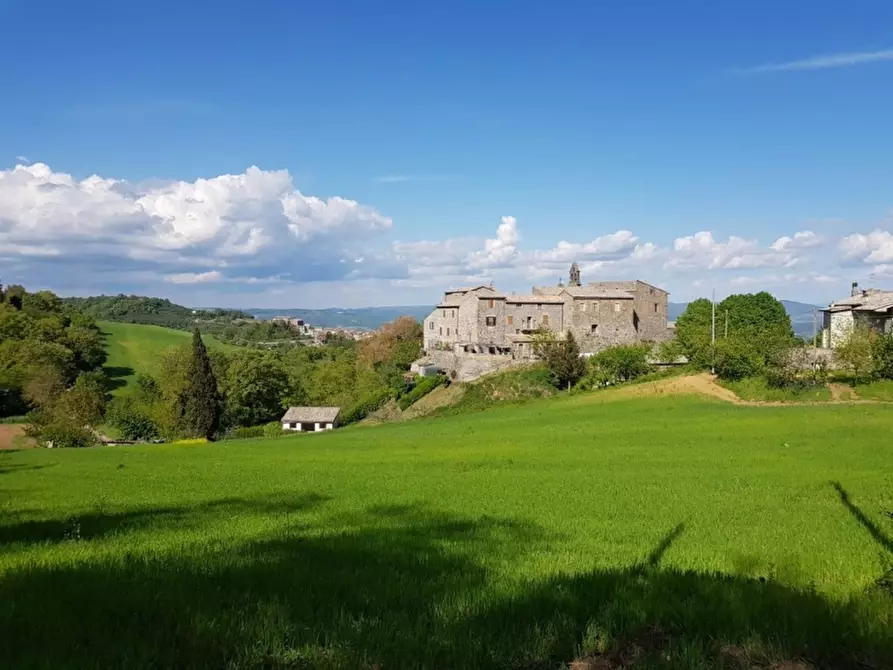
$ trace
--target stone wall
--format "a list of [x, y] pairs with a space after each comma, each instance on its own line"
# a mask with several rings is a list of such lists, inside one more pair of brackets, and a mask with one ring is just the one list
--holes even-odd
[[[509, 336], [514, 335], [526, 330], [535, 330], [542, 327], [557, 333], [566, 331], [564, 315], [565, 303], [551, 302], [538, 303], [524, 302], [511, 302], [510, 298], [506, 305], [504, 325], [505, 333]], [[510, 316], [512, 323], [507, 323]]]
[[441, 351], [428, 351], [424, 358], [433, 362], [446, 373], [451, 375], [452, 370], [456, 372], [456, 381], [471, 381], [485, 374], [510, 367], [519, 363], [510, 356], [504, 355], [470, 354]]
[[568, 301], [566, 308], [569, 314], [570, 327], [584, 352], [597, 352], [609, 346], [631, 343], [637, 341], [637, 335], [633, 327], [633, 301], [628, 299], [584, 298], [579, 298]]

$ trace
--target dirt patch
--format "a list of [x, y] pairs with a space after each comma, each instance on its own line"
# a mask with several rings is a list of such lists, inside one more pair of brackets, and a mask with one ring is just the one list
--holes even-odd
[[673, 395], [704, 395], [735, 404], [745, 404], [734, 392], [717, 384], [712, 376], [706, 373], [701, 374], [681, 376], [627, 386], [616, 389], [611, 389], [605, 392], [605, 399], [621, 399]]
[[4, 450], [30, 447], [34, 447], [34, 441], [28, 438], [24, 437], [24, 426], [20, 424], [0, 424], [0, 450]]
[[858, 396], [852, 387], [843, 384], [835, 383], [828, 383], [827, 386], [831, 394], [832, 401], [837, 401], [841, 402], [857, 400]]

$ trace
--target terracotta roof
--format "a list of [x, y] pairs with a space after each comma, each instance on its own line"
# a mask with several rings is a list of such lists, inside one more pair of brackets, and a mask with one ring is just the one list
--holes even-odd
[[327, 423], [335, 421], [340, 413], [340, 407], [290, 407], [281, 419], [282, 423], [290, 422], [311, 423]]

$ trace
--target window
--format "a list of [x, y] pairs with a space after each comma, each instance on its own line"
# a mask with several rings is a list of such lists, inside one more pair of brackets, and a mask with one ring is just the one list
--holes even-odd
[[586, 310], [586, 303], [583, 301], [582, 300], [579, 304], [579, 308], [578, 306], [580, 312], [585, 312]]
[[489, 302], [489, 308], [494, 308], [495, 304], [495, 303], [494, 299], [490, 299]]
[[442, 317], [445, 318], [446, 318], [447, 314], [446, 309], [442, 310]]
[[512, 324], [513, 326], [513, 315], [508, 315], [507, 318], [507, 325], [511, 326]]
[[549, 315], [547, 314], [543, 314], [542, 319], [542, 323], [545, 327], [549, 325]]
[[657, 313], [658, 311], [658, 303], [654, 303], [654, 312]]
[[450, 328], [448, 327], [446, 332], [447, 336], [450, 336]]
[[429, 329], [432, 330], [434, 329], [434, 322], [432, 321], [430, 322], [429, 323]]
[[619, 302], [615, 302], [614, 305], [614, 309], [615, 313], [619, 313], [621, 310], [621, 303]]
[[592, 324], [591, 327], [591, 334], [595, 335], [598, 331], [598, 325], [596, 324]]
[[491, 327], [496, 325], [496, 317], [494, 316], [487, 316], [486, 319], [486, 326], [490, 326]]
[[542, 304], [537, 304], [537, 309], [540, 310], [542, 309]]
[[521, 330], [520, 329], [516, 329], [515, 332], [516, 334], [520, 334], [521, 332]]
[[441, 326], [439, 329], [439, 333], [442, 337], [443, 333], [443, 329]]

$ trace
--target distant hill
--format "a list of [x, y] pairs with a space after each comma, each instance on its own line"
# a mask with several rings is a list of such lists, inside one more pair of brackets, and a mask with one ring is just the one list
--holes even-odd
[[[782, 300], [781, 301], [790, 317], [795, 334], [802, 337], [811, 337], [813, 334], [813, 312], [820, 307], [813, 305], [794, 301]], [[671, 303], [668, 304], [668, 320], [675, 321], [683, 312], [689, 303]], [[817, 324], [817, 328], [821, 328], [821, 320]], [[816, 315], [820, 319], [821, 315]]]
[[385, 323], [390, 322], [401, 316], [410, 316], [421, 322], [431, 313], [434, 307], [430, 305], [418, 306], [408, 306], [378, 307], [344, 309], [338, 308], [316, 309], [247, 309], [246, 311], [258, 319], [269, 319], [276, 316], [285, 316], [302, 319], [311, 325], [323, 328], [341, 327], [368, 330], [375, 330]]
[[193, 328], [197, 321], [218, 320], [229, 322], [235, 319], [251, 319], [250, 315], [239, 310], [227, 309], [218, 309], [196, 310], [173, 303], [166, 299], [144, 296], [118, 294], [113, 296], [72, 297], [62, 298], [63, 303], [89, 315], [98, 320], [102, 320], [155, 325], [187, 330]]

